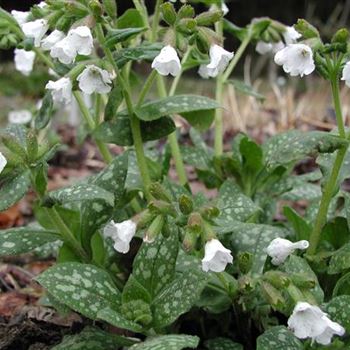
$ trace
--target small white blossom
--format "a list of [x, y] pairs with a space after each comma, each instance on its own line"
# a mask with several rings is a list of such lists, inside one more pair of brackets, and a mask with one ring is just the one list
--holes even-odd
[[202, 78], [216, 77], [220, 73], [222, 73], [226, 68], [230, 61], [234, 57], [234, 53], [226, 50], [220, 46], [215, 44], [211, 46], [209, 54], [210, 58], [210, 63], [207, 65], [201, 65], [198, 72]]
[[21, 27], [23, 32], [27, 38], [33, 38], [34, 40], [34, 45], [35, 47], [39, 47], [42, 39], [48, 29], [48, 25], [47, 20], [43, 19], [38, 19], [36, 20], [24, 23]]
[[205, 248], [205, 255], [202, 261], [202, 270], [206, 272], [211, 271], [217, 272], [221, 272], [225, 270], [227, 264], [232, 263], [233, 259], [232, 255], [230, 250], [224, 247], [218, 239], [212, 239], [206, 243]]
[[55, 102], [58, 103], [67, 104], [71, 102], [72, 94], [72, 84], [70, 79], [65, 77], [63, 77], [56, 81], [49, 81], [46, 86], [46, 89], [51, 90], [52, 97]]
[[348, 62], [347, 62], [343, 69], [342, 76], [341, 80], [345, 81], [345, 83], [349, 88], [350, 86], [350, 61]]
[[3, 171], [7, 163], [7, 161], [3, 154], [0, 151], [0, 174]]
[[272, 240], [269, 245], [266, 249], [266, 253], [272, 258], [271, 262], [275, 265], [279, 265], [283, 263], [287, 258], [290, 255], [297, 249], [306, 250], [309, 246], [309, 242], [305, 240], [302, 240], [294, 243], [286, 239], [281, 238], [277, 238]]
[[180, 60], [175, 49], [172, 46], [168, 45], [166, 45], [155, 58], [152, 63], [152, 68], [156, 69], [158, 73], [164, 76], [166, 76], [170, 74], [173, 76], [177, 76], [181, 71], [181, 65]]
[[114, 242], [114, 249], [119, 252], [124, 254], [128, 252], [130, 248], [130, 242], [134, 236], [136, 232], [136, 224], [131, 220], [127, 220], [120, 223], [116, 223], [112, 220], [105, 226], [103, 234], [107, 239], [107, 237], [111, 238]]
[[41, 1], [37, 6], [42, 9], [46, 7], [47, 5], [48, 4], [44, 1]]
[[287, 45], [296, 43], [299, 38], [301, 38], [302, 35], [298, 32], [296, 31], [294, 27], [290, 26], [287, 26], [285, 32], [283, 32], [283, 37]]
[[34, 62], [35, 58], [35, 53], [32, 51], [28, 51], [21, 49], [15, 49], [14, 52], [14, 59], [16, 70], [20, 71], [24, 75], [28, 76], [33, 69]]
[[91, 32], [89, 28], [85, 26], [79, 26], [78, 28], [72, 29], [68, 32], [67, 36], [62, 39], [52, 46], [50, 54], [53, 58], [57, 58], [61, 63], [68, 64], [72, 63], [75, 59], [78, 54], [83, 55], [91, 55], [93, 48], [93, 38]]
[[277, 52], [274, 58], [276, 64], [283, 66], [283, 70], [288, 73], [292, 76], [299, 76], [308, 75], [312, 73], [315, 69], [315, 65], [314, 63], [312, 49], [308, 46], [304, 44], [290, 44], [278, 52]]
[[[222, 1], [221, 10], [222, 11], [224, 16], [226, 16], [228, 14], [229, 10], [228, 6], [226, 5], [224, 1]], [[212, 5], [209, 9], [210, 11], [215, 10], [217, 9], [217, 5]]]
[[27, 22], [28, 18], [29, 18], [30, 12], [26, 11], [21, 11], [13, 10], [12, 9], [11, 14], [20, 26]]
[[28, 110], [17, 110], [15, 111], [10, 111], [8, 115], [8, 119], [9, 123], [14, 124], [26, 124], [30, 122], [32, 118], [32, 113]]
[[320, 344], [327, 345], [331, 343], [333, 335], [343, 336], [345, 333], [345, 329], [339, 324], [330, 320], [327, 314], [322, 311], [318, 306], [313, 306], [306, 302], [298, 302], [295, 307], [292, 314], [288, 320], [288, 326], [297, 338], [303, 339], [310, 338]]
[[47, 50], [51, 50], [51, 48], [65, 37], [65, 36], [64, 32], [58, 30], [54, 30], [53, 32], [48, 35], [44, 40], [43, 38], [41, 45], [42, 49]]
[[111, 76], [109, 72], [98, 67], [94, 65], [88, 65], [84, 70], [77, 78], [79, 83], [79, 87], [83, 92], [87, 94], [91, 94], [95, 92], [103, 94], [110, 92], [111, 88], [110, 84], [112, 83]]
[[269, 43], [262, 41], [258, 41], [258, 42], [255, 49], [259, 54], [264, 55], [268, 53], [275, 53], [284, 48], [285, 46], [282, 41], [281, 41], [274, 43]]

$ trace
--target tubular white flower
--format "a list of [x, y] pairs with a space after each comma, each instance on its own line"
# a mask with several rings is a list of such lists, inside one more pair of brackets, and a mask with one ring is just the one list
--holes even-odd
[[66, 64], [70, 64], [74, 61], [77, 54], [75, 49], [72, 45], [70, 41], [69, 42], [68, 37], [65, 37], [54, 45], [51, 49], [50, 54], [52, 58], [57, 58], [61, 63]]
[[27, 22], [28, 18], [30, 14], [30, 12], [26, 11], [21, 11], [13, 10], [12, 9], [11, 14], [20, 26]]
[[203, 78], [214, 77], [225, 70], [230, 61], [234, 57], [234, 53], [226, 50], [220, 46], [215, 44], [211, 46], [209, 54], [210, 58], [210, 63], [207, 65], [201, 65], [198, 72]]
[[274, 58], [276, 64], [283, 66], [284, 71], [292, 76], [302, 76], [311, 74], [315, 70], [315, 66], [313, 58], [313, 54], [311, 48], [304, 44], [289, 44], [289, 45], [277, 52]]
[[51, 50], [51, 48], [65, 37], [65, 36], [64, 32], [58, 30], [54, 30], [53, 32], [49, 34], [46, 38], [42, 40], [41, 45], [42, 49], [47, 50]]
[[156, 69], [158, 73], [164, 76], [166, 76], [170, 74], [175, 77], [176, 76], [181, 72], [181, 65], [180, 60], [175, 49], [171, 46], [167, 44], [154, 59], [152, 63], [152, 68]]
[[44, 1], [41, 1], [37, 6], [41, 8], [42, 9], [46, 7], [47, 5], [48, 4]]
[[288, 326], [297, 338], [303, 339], [310, 338], [320, 344], [327, 345], [331, 343], [333, 335], [337, 335], [341, 336], [345, 334], [345, 329], [339, 324], [329, 319], [327, 314], [322, 311], [318, 306], [313, 306], [306, 302], [298, 302], [295, 307], [292, 314], [288, 320]]
[[124, 254], [128, 252], [130, 248], [130, 242], [134, 236], [136, 232], [136, 224], [131, 220], [127, 220], [120, 223], [115, 223], [112, 219], [105, 227], [103, 233], [106, 238], [109, 237], [114, 241], [114, 249], [119, 252]]
[[34, 62], [35, 58], [35, 52], [31, 51], [26, 51], [22, 49], [15, 49], [14, 52], [14, 56], [15, 68], [23, 74], [27, 76], [28, 76], [33, 69]]
[[8, 119], [9, 123], [14, 124], [26, 124], [30, 122], [32, 118], [32, 113], [28, 110], [17, 110], [15, 111], [10, 111], [8, 115]]
[[348, 62], [347, 62], [343, 69], [342, 73], [342, 77], [341, 80], [345, 81], [345, 83], [349, 88], [350, 86], [350, 61]]
[[[221, 11], [222, 11], [224, 16], [226, 16], [228, 14], [229, 10], [229, 9], [225, 2], [223, 1], [222, 0]], [[217, 5], [213, 5], [208, 9], [211, 11], [215, 10], [219, 7]]]
[[0, 174], [3, 171], [7, 163], [7, 161], [3, 154], [0, 151]]
[[52, 95], [53, 100], [57, 103], [67, 104], [71, 102], [72, 94], [72, 84], [70, 79], [65, 77], [63, 77], [56, 81], [52, 81], [50, 80], [46, 85], [46, 89], [50, 90]]
[[39, 47], [42, 39], [48, 29], [48, 24], [47, 20], [43, 19], [36, 19], [38, 20], [27, 22], [25, 23], [21, 26], [22, 30], [27, 38], [33, 38], [34, 40], [34, 45], [35, 47]]
[[78, 28], [72, 29], [68, 32], [67, 37], [68, 40], [74, 48], [77, 54], [84, 55], [89, 55], [92, 53], [93, 47], [93, 38], [90, 29], [86, 26], [79, 26]]
[[309, 242], [305, 240], [302, 240], [294, 243], [286, 239], [281, 238], [277, 238], [272, 240], [269, 245], [266, 249], [266, 253], [272, 258], [271, 263], [277, 266], [283, 263], [287, 258], [290, 255], [297, 249], [304, 250], [309, 247]]
[[287, 26], [285, 32], [283, 32], [283, 37], [287, 45], [296, 43], [299, 38], [301, 38], [302, 35], [298, 32], [297, 32], [293, 26]]
[[79, 83], [79, 87], [83, 92], [87, 94], [91, 94], [95, 92], [102, 94], [110, 92], [111, 88], [110, 84], [112, 83], [111, 76], [109, 72], [98, 67], [94, 65], [88, 65], [84, 70], [77, 78]]
[[285, 46], [282, 41], [280, 41], [276, 43], [269, 43], [262, 41], [258, 41], [258, 42], [255, 49], [259, 54], [264, 55], [268, 53], [275, 53], [284, 48]]
[[205, 248], [205, 255], [202, 261], [202, 270], [206, 272], [211, 271], [217, 272], [221, 272], [225, 270], [227, 264], [232, 263], [233, 259], [232, 255], [230, 250], [224, 247], [218, 239], [212, 239], [206, 243]]

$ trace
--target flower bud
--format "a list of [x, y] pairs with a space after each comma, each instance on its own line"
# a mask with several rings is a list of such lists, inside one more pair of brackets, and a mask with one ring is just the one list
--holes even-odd
[[103, 4], [106, 12], [108, 16], [112, 18], [112, 19], [116, 19], [117, 17], [117, 4], [116, 0], [103, 0]]
[[146, 326], [152, 322], [152, 313], [149, 304], [148, 304], [142, 300], [132, 300], [132, 301], [122, 304], [121, 309], [121, 311], [125, 317], [127, 319], [136, 323]]
[[67, 32], [71, 26], [74, 20], [74, 18], [65, 16], [63, 16], [57, 21], [56, 25], [56, 29], [61, 31], [63, 32]]
[[190, 5], [183, 5], [179, 10], [177, 15], [178, 17], [178, 19], [189, 18], [193, 18], [195, 16], [195, 12], [194, 8]]
[[316, 51], [314, 54], [314, 60], [316, 67], [317, 71], [324, 79], [328, 80], [329, 79], [329, 75], [328, 68], [327, 70], [328, 65], [325, 59], [321, 56], [319, 52]]
[[332, 38], [332, 43], [347, 43], [349, 39], [349, 32], [347, 28], [341, 28], [336, 32]]
[[182, 194], [179, 199], [179, 206], [180, 210], [183, 214], [188, 215], [193, 211], [193, 203], [192, 199], [188, 196], [184, 194]]
[[273, 285], [274, 287], [279, 289], [287, 287], [290, 283], [290, 279], [289, 279], [288, 275], [280, 271], [274, 270], [269, 270], [271, 271], [267, 271], [263, 276], [263, 279]]
[[200, 213], [204, 219], [209, 221], [216, 218], [220, 215], [220, 211], [217, 207], [213, 206], [206, 206], [200, 209]]
[[293, 26], [305, 39], [315, 38], [319, 38], [319, 33], [317, 29], [304, 19], [298, 19], [297, 24]]
[[187, 225], [189, 229], [197, 233], [201, 233], [203, 228], [203, 220], [200, 214], [196, 212], [195, 212], [191, 214], [190, 215], [188, 219]]
[[162, 200], [167, 202], [170, 203], [172, 202], [172, 197], [170, 193], [158, 182], [153, 182], [149, 187], [149, 191], [154, 198], [158, 200]]
[[253, 255], [249, 252], [240, 252], [237, 256], [237, 262], [239, 269], [242, 274], [246, 274], [251, 270], [253, 262]]
[[88, 15], [88, 9], [83, 5], [76, 1], [69, 1], [65, 2], [65, 12], [71, 16], [82, 18]]
[[198, 50], [202, 53], [207, 54], [210, 48], [211, 40], [208, 35], [206, 31], [202, 28], [199, 28], [197, 33], [196, 34], [196, 43]]
[[34, 42], [33, 38], [26, 38], [18, 44], [17, 48], [20, 49], [24, 49], [26, 51], [30, 51], [32, 50], [34, 46]]
[[34, 161], [36, 159], [38, 152], [38, 147], [37, 136], [35, 132], [36, 131], [32, 129], [28, 131], [26, 139], [26, 145], [28, 158], [30, 162]]
[[183, 248], [186, 252], [190, 252], [194, 250], [195, 249], [198, 237], [198, 233], [188, 227], [185, 228], [185, 233], [184, 238], [182, 243], [183, 247]]
[[161, 10], [163, 18], [166, 23], [171, 26], [174, 25], [177, 19], [177, 15], [173, 4], [170, 2], [166, 2], [161, 5]]
[[161, 200], [153, 200], [149, 203], [148, 208], [152, 214], [158, 215], [160, 214], [165, 216], [169, 215], [175, 217], [177, 216], [177, 213], [175, 209], [172, 204], [166, 202]]
[[195, 20], [196, 20], [198, 26], [210, 26], [214, 24], [220, 20], [223, 16], [223, 12], [220, 10], [212, 10], [214, 11], [209, 11], [201, 13], [200, 15], [196, 16]]
[[290, 276], [290, 277], [294, 285], [298, 287], [298, 288], [302, 288], [311, 289], [315, 287], [316, 283], [315, 279], [304, 273], [296, 273]]
[[99, 0], [90, 0], [88, 4], [89, 8], [97, 22], [99, 22], [102, 20], [102, 16], [104, 11], [102, 6]]
[[252, 292], [255, 288], [255, 282], [250, 276], [246, 275], [245, 275], [241, 277], [240, 277], [238, 281], [239, 291], [243, 294], [247, 294]]
[[269, 283], [267, 282], [262, 282], [260, 285], [264, 296], [268, 303], [275, 309], [279, 310], [279, 311], [283, 310], [285, 305], [286, 305], [286, 301], [281, 292]]
[[176, 30], [184, 34], [192, 34], [196, 28], [197, 27], [197, 23], [195, 19], [187, 18], [183, 19], [181, 19], [176, 26]]
[[7, 134], [1, 136], [1, 140], [5, 147], [9, 150], [14, 154], [18, 156], [22, 159], [24, 159], [26, 158], [26, 154], [25, 150], [16, 139], [14, 136]]
[[148, 209], [147, 209], [142, 212], [141, 213], [136, 220], [137, 222], [137, 228], [138, 230], [143, 228], [147, 226], [152, 222], [155, 217], [154, 213], [153, 213]]
[[163, 216], [162, 215], [158, 215], [152, 222], [148, 229], [146, 230], [144, 238], [144, 242], [151, 243], [152, 243], [161, 232], [165, 221]]

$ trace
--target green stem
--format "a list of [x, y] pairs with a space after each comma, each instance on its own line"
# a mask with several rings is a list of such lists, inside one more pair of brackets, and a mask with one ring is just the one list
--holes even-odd
[[162, 5], [163, 1], [164, 0], [157, 0], [155, 7], [154, 18], [153, 16], [152, 26], [152, 30], [151, 41], [154, 42], [157, 40], [157, 31], [159, 23], [160, 15], [160, 6]]
[[106, 56], [109, 61], [113, 67], [115, 71], [117, 76], [117, 80], [123, 89], [123, 93], [127, 107], [128, 112], [130, 120], [130, 124], [134, 141], [134, 145], [137, 161], [144, 187], [144, 192], [147, 200], [151, 200], [151, 196], [149, 192], [149, 187], [151, 183], [151, 179], [148, 171], [147, 162], [144, 152], [141, 132], [140, 121], [135, 115], [130, 91], [129, 84], [125, 82], [113, 57], [112, 53], [109, 48], [104, 45], [105, 41], [103, 30], [101, 24], [96, 24], [96, 34], [99, 41], [102, 46]]
[[[314, 226], [309, 238], [310, 245], [307, 252], [308, 255], [315, 255], [320, 239], [322, 230], [327, 221], [327, 217], [329, 206], [334, 194], [337, 185], [338, 177], [346, 155], [348, 147], [346, 146], [338, 150], [329, 178], [324, 188]], [[336, 118], [338, 126], [339, 134], [342, 138], [350, 138], [346, 135], [343, 121], [339, 91], [339, 86], [338, 77], [334, 77], [331, 82], [334, 106], [336, 114]]]
[[[215, 126], [214, 147], [215, 155], [217, 156], [221, 156], [223, 152], [223, 109], [218, 107], [215, 111]], [[217, 78], [216, 83], [216, 100], [222, 107], [223, 103], [223, 88], [224, 86], [223, 77], [221, 73]]]
[[[96, 125], [94, 120], [89, 111], [79, 91], [74, 91], [73, 94], [76, 100], [84, 118], [90, 130], [92, 131], [94, 130]], [[99, 140], [95, 140], [95, 142], [103, 158], [106, 163], [110, 163], [113, 159], [113, 158], [107, 147], [103, 142]]]
[[157, 74], [157, 72], [156, 70], [152, 70], [151, 74], [148, 77], [141, 91], [138, 99], [137, 106], [136, 108], [140, 107], [144, 101], [144, 100], [152, 86], [155, 78], [156, 78]]
[[33, 50], [40, 59], [50, 68], [54, 70], [55, 70], [55, 68], [54, 64], [51, 59], [44, 54], [41, 50], [37, 48], [33, 48]]

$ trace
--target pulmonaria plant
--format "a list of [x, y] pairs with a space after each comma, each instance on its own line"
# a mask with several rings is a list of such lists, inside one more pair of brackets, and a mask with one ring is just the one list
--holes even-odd
[[[65, 337], [54, 349], [86, 348], [107, 349], [249, 349], [267, 350], [284, 349], [306, 350], [321, 345], [334, 349], [350, 348], [349, 235], [349, 195], [341, 183], [350, 177], [348, 148], [350, 135], [344, 124], [339, 89], [342, 80], [350, 86], [349, 35], [346, 29], [338, 30], [329, 43], [324, 43], [317, 29], [303, 19], [291, 27], [266, 17], [254, 19], [242, 29], [223, 17], [232, 4], [219, 0], [191, 1], [157, 1], [153, 13], [149, 13], [144, 0], [133, 0], [135, 7], [120, 15], [115, 0], [46, 1], [25, 12], [0, 10], [1, 37], [0, 47], [14, 49], [15, 68], [30, 79], [34, 64], [46, 65], [51, 78], [45, 85], [45, 93], [39, 107], [10, 111], [8, 124], [0, 133], [0, 210], [4, 211], [14, 205], [30, 190], [36, 195], [35, 216], [29, 225], [0, 231], [0, 256], [6, 256], [41, 252], [50, 246], [58, 262], [35, 278], [45, 289], [50, 306], [78, 313], [93, 321], [81, 333]], [[251, 43], [259, 54], [273, 53], [276, 64], [295, 79], [317, 72], [331, 87], [337, 124], [332, 132], [291, 130], [271, 137], [261, 145], [243, 132], [234, 137], [227, 152], [223, 146], [223, 109], [230, 113], [223, 94], [230, 83], [238, 91], [262, 101], [265, 97], [240, 80], [230, 77]], [[92, 140], [106, 166], [99, 172], [63, 188], [48, 190], [48, 169], [59, 146], [50, 138], [61, 108], [68, 110], [76, 105], [81, 113], [80, 136]], [[186, 94], [176, 93], [182, 77], [189, 68], [199, 72], [198, 78], [215, 78], [211, 97], [197, 95], [191, 90]], [[294, 172], [295, 166], [311, 157], [321, 169], [301, 174]], [[190, 127], [190, 140], [179, 142], [176, 123], [181, 117]], [[210, 197], [204, 192], [194, 193], [191, 181], [194, 173], [201, 184], [213, 190]], [[214, 132], [214, 148], [207, 145], [201, 134]], [[149, 75], [140, 79], [136, 63], [148, 67]], [[224, 38], [234, 36], [239, 45], [231, 48]], [[198, 1], [208, 10], [196, 14]], [[109, 325], [117, 328], [120, 336], [107, 331]], [[301, 201], [308, 204], [305, 212], [299, 210]]]

